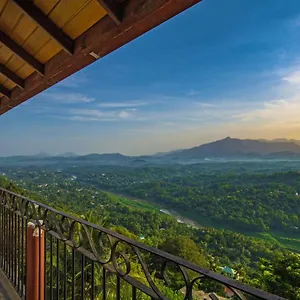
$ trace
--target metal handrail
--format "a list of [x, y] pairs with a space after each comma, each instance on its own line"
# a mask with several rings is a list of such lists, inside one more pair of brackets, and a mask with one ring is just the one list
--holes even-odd
[[[172, 264], [172, 270], [177, 269], [185, 285], [180, 287], [184, 294], [184, 299], [193, 299], [193, 293], [198, 284], [202, 282], [215, 281], [227, 288], [239, 299], [246, 299], [250, 295], [258, 298], [271, 300], [284, 298], [265, 292], [196, 265], [181, 258], [146, 245], [101, 226], [93, 224], [89, 222], [53, 208], [49, 206], [27, 198], [5, 189], [0, 188], [0, 218], [1, 225], [0, 230], [5, 230], [8, 213], [13, 214], [9, 218], [15, 217], [14, 225], [9, 228], [18, 230], [18, 225], [24, 228], [24, 222], [33, 222], [41, 230], [46, 230], [48, 244], [45, 248], [46, 252], [50, 253], [49, 263], [51, 284], [46, 283], [52, 293], [53, 268], [58, 268], [56, 272], [59, 273], [59, 263], [64, 263], [64, 259], [60, 259], [60, 251], [63, 251], [65, 260], [69, 260], [66, 255], [72, 256], [73, 264], [72, 268], [74, 277], [74, 262], [76, 253], [80, 253], [82, 284], [89, 287], [89, 292], [93, 293], [91, 300], [95, 298], [95, 281], [88, 286], [84, 278], [88, 277], [89, 282], [95, 280], [95, 264], [100, 264], [104, 271], [101, 277], [103, 290], [106, 285], [105, 272], [116, 275], [116, 292], [117, 298], [121, 296], [120, 280], [126, 282], [132, 286], [132, 299], [135, 299], [138, 290], [154, 299], [168, 299], [158, 281], [168, 283], [167, 272]], [[2, 242], [4, 246], [0, 247], [0, 261], [2, 266], [8, 263], [5, 245], [10, 244], [8, 235], [2, 234]], [[9, 265], [8, 271], [3, 269], [18, 289], [19, 282], [23, 280], [21, 285], [25, 284], [24, 277], [12, 273]], [[68, 290], [67, 284], [75, 284], [76, 278], [67, 279], [67, 274], [65, 274], [65, 281], [60, 288], [59, 279], [57, 276], [57, 286], [58, 294]], [[144, 279], [135, 278], [132, 273], [132, 266], [133, 262], [138, 265]], [[160, 263], [156, 265], [154, 273], [149, 264], [150, 257], [155, 257]], [[9, 245], [15, 247], [23, 243], [25, 239], [16, 240], [15, 244]], [[61, 242], [63, 245], [62, 250], [58, 249]], [[57, 260], [56, 266], [53, 266], [53, 260]], [[73, 297], [75, 287], [71, 287]], [[13, 232], [20, 237], [21, 233]], [[15, 259], [22, 261], [24, 257]], [[52, 255], [55, 249], [56, 257]], [[66, 248], [71, 249], [69, 254]], [[82, 293], [85, 288], [81, 287]], [[86, 269], [90, 270], [88, 275]], [[57, 244], [53, 243], [54, 238]], [[12, 269], [16, 268], [15, 264]]]

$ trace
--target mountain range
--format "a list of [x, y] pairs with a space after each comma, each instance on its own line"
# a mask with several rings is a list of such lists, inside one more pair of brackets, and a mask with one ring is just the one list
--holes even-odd
[[15, 163], [24, 162], [29, 163], [33, 162], [46, 163], [60, 163], [64, 162], [69, 163], [98, 163], [103, 164], [107, 163], [118, 164], [139, 164], [154, 161], [165, 161], [177, 159], [194, 159], [217, 158], [254, 158], [258, 157], [263, 158], [295, 158], [300, 159], [300, 141], [284, 139], [264, 140], [239, 139], [227, 137], [223, 139], [212, 142], [187, 149], [175, 150], [169, 152], [143, 156], [128, 156], [118, 153], [78, 155], [69, 151], [60, 155], [52, 156], [46, 153], [41, 153], [29, 156], [22, 156], [0, 157], [0, 163]]
[[[292, 156], [300, 154], [300, 141], [289, 140], [285, 139], [267, 140], [260, 140], [240, 139], [227, 137], [227, 138], [195, 147], [188, 149], [183, 150], [175, 152], [175, 156], [179, 158], [185, 158], [222, 157], [256, 156]], [[174, 153], [169, 153], [168, 156], [174, 156]]]
[[262, 139], [259, 141], [263, 141], [271, 143], [278, 142], [283, 142], [287, 143], [288, 142], [292, 142], [298, 145], [300, 145], [300, 140], [291, 139], [281, 138], [276, 138], [278, 139], [268, 140]]

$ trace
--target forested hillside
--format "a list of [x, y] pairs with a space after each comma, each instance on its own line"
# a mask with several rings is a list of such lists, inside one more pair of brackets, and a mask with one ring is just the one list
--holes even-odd
[[[197, 229], [177, 222], [175, 218], [161, 213], [154, 207], [145, 203], [137, 201], [133, 204], [131, 200], [92, 188], [85, 188], [79, 183], [73, 180], [63, 181], [54, 180], [42, 191], [36, 188], [31, 191], [26, 191], [1, 177], [0, 185], [17, 192], [47, 203], [52, 206], [105, 226], [139, 241], [143, 235], [143, 242], [181, 257], [217, 272], [221, 272], [220, 266], [229, 266], [238, 271], [240, 280], [252, 285], [283, 296], [289, 299], [300, 299], [300, 256], [284, 249], [277, 243], [262, 240], [226, 230], [218, 230], [211, 228], [205, 228]], [[216, 292], [222, 295], [222, 290], [216, 288]]]
[[283, 231], [291, 233], [299, 233], [300, 223], [300, 198], [298, 194], [300, 191], [300, 173], [293, 172], [268, 175], [250, 175], [202, 176], [193, 176], [182, 178], [175, 178], [172, 180], [158, 180], [127, 187], [124, 191], [136, 197], [148, 199], [179, 211], [183, 211], [193, 214], [200, 222], [202, 217], [209, 220], [220, 224], [229, 225], [233, 228], [240, 228], [240, 230], [249, 231], [265, 232], [274, 231]]

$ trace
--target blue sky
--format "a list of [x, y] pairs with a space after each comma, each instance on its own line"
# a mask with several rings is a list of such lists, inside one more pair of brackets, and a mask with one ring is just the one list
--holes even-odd
[[228, 136], [244, 138], [275, 138], [279, 137], [300, 138], [300, 0], [204, 0], [197, 5], [146, 34], [9, 112], [0, 118], [2, 144], [0, 150], [0, 155], [33, 154], [42, 151], [54, 154], [70, 151], [81, 154], [88, 153], [118, 152], [134, 155], [189, 147]]

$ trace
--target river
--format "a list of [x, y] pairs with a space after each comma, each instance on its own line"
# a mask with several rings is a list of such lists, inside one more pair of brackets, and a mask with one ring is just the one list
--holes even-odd
[[191, 227], [196, 228], [203, 228], [203, 226], [202, 226], [193, 220], [188, 218], [181, 215], [177, 212], [173, 210], [165, 209], [160, 209], [160, 212], [170, 215], [176, 218], [177, 222], [180, 223], [185, 224]]

